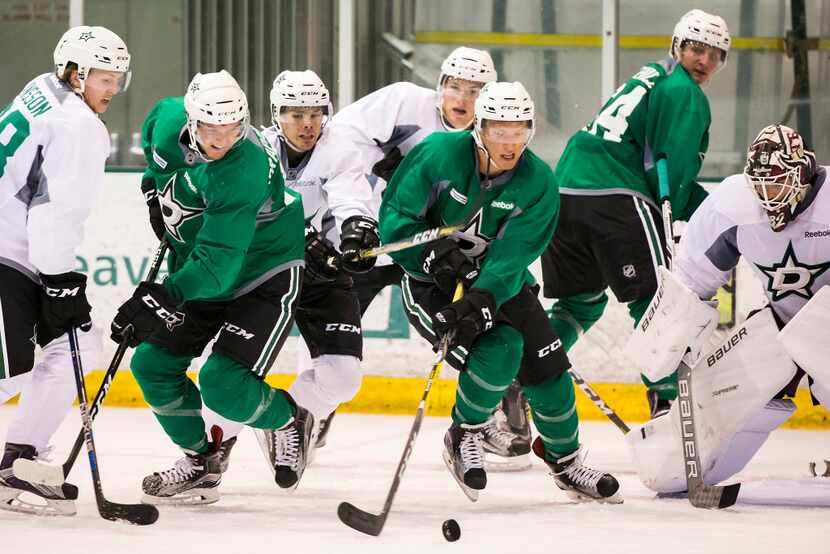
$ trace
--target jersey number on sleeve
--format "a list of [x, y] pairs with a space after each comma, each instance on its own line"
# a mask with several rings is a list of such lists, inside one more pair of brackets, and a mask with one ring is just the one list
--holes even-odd
[[621, 138], [628, 128], [628, 123], [627, 119], [647, 92], [646, 86], [636, 86], [627, 93], [616, 96], [585, 129], [589, 133], [599, 136], [605, 140], [617, 143], [621, 142]]
[[0, 179], [4, 174], [5, 168], [8, 158], [12, 157], [25, 139], [30, 135], [30, 128], [28, 120], [24, 117], [22, 113], [16, 110], [7, 113], [8, 107], [0, 113]]

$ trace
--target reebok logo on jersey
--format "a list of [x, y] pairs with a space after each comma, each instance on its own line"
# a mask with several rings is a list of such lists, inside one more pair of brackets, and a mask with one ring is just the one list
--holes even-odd
[[494, 200], [491, 204], [492, 207], [497, 208], [508, 210], [510, 210], [514, 209], [515, 205], [514, 203], [502, 202], [503, 201]]
[[228, 322], [224, 322], [223, 329], [229, 333], [240, 337], [246, 340], [251, 340], [255, 335], [254, 333], [246, 331], [246, 330], [238, 326]]
[[361, 332], [361, 328], [355, 325], [343, 323], [327, 323], [325, 329], [326, 332], [347, 332], [351, 333], [360, 334]]
[[818, 231], [804, 231], [804, 238], [818, 238], [830, 236], [830, 230], [822, 230]]

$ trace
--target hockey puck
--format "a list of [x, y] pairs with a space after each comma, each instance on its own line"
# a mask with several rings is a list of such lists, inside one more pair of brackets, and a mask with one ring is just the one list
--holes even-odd
[[442, 526], [442, 530], [444, 537], [447, 541], [452, 542], [457, 541], [460, 537], [461, 532], [460, 527], [457, 521], [453, 519], [448, 519], [443, 522]]

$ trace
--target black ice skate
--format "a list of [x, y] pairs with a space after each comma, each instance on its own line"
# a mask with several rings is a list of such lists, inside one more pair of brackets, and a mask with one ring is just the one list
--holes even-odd
[[76, 486], [66, 483], [57, 486], [34, 483], [19, 478], [14, 475], [12, 467], [14, 460], [21, 458], [32, 460], [36, 457], [37, 453], [34, 446], [14, 443], [6, 443], [3, 457], [0, 463], [0, 509], [45, 516], [71, 516], [76, 514], [75, 500], [78, 496], [78, 490]]
[[443, 458], [446, 465], [464, 493], [473, 502], [478, 500], [479, 491], [485, 488], [487, 480], [483, 460], [483, 441], [484, 429], [489, 423], [485, 423], [476, 425], [462, 424], [454, 424], [445, 432]]
[[612, 475], [593, 469], [582, 464], [581, 447], [576, 451], [553, 462], [545, 460], [545, 451], [541, 438], [537, 437], [533, 444], [533, 450], [536, 455], [543, 459], [550, 469], [556, 485], [574, 500], [582, 502], [591, 500], [606, 503], [618, 504], [624, 502], [619, 493], [619, 483]]
[[312, 437], [314, 428], [314, 417], [310, 412], [297, 405], [295, 416], [283, 427], [275, 430], [271, 429], [257, 430], [256, 434], [262, 449], [271, 466], [277, 486], [293, 492], [297, 487], [304, 471], [308, 464]]
[[142, 502], [150, 504], [183, 505], [211, 504], [219, 500], [218, 487], [221, 481], [221, 474], [227, 469], [229, 453], [236, 441], [236, 436], [222, 442], [222, 430], [214, 425], [211, 429], [212, 440], [209, 452], [204, 454], [187, 453], [184, 457], [175, 462], [173, 468], [147, 476], [143, 479], [142, 488], [145, 493]]
[[653, 419], [668, 413], [671, 407], [671, 403], [669, 400], [661, 399], [658, 396], [657, 391], [653, 390], [647, 390], [646, 394], [649, 406], [650, 418]]
[[531, 430], [528, 415], [528, 406], [518, 383], [514, 382], [507, 390], [500, 406], [495, 412], [493, 418], [493, 425], [486, 428], [483, 443], [485, 454], [485, 468], [489, 471], [522, 471], [530, 468], [532, 464], [530, 460], [531, 442]]
[[315, 448], [320, 448], [326, 445], [327, 436], [331, 427], [331, 423], [336, 413], [334, 410], [328, 417], [322, 418], [319, 423], [317, 436], [315, 444]]

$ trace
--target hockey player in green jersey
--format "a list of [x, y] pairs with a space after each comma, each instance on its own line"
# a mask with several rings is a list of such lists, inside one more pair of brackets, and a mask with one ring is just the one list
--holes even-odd
[[[695, 180], [708, 146], [708, 131], [711, 119], [708, 101], [702, 88], [725, 63], [731, 38], [723, 18], [694, 9], [683, 16], [674, 29], [670, 50], [671, 59], [646, 65], [618, 89], [589, 124], [571, 137], [554, 171], [561, 186], [562, 202], [559, 226], [542, 260], [545, 297], [558, 298], [550, 313], [551, 323], [568, 350], [602, 315], [608, 300], [605, 290], [609, 286], [619, 301], [628, 304], [629, 313], [636, 325], [657, 289], [657, 266], [665, 264], [665, 239], [660, 215], [655, 159], [657, 153], [667, 154], [672, 209], [675, 218], [686, 221], [707, 194]], [[677, 393], [674, 375], [653, 384], [643, 377], [649, 389], [647, 394], [652, 417], [665, 412]]]
[[[171, 468], [144, 478], [145, 501], [157, 503], [205, 503], [218, 500], [222, 438], [218, 427], [212, 427], [208, 438], [201, 412], [202, 402], [223, 417], [274, 433], [281, 429], [286, 439], [272, 454], [276, 483], [284, 488], [295, 487], [303, 472], [314, 418], [284, 391], [270, 387], [263, 380], [289, 332], [301, 286], [304, 251], [304, 218], [300, 196], [285, 188], [276, 155], [267, 141], [250, 126], [246, 96], [229, 72], [196, 74], [183, 97], [163, 99], [149, 114], [143, 130], [148, 167], [143, 184], [154, 183], [171, 255], [169, 263], [170, 275], [163, 284], [141, 283], [131, 298], [120, 307], [112, 325], [113, 339], [118, 341], [129, 327], [132, 345], [139, 344], [130, 364], [139, 386], [166, 433], [187, 454]], [[186, 376], [187, 367], [215, 335], [214, 349], [199, 373], [199, 389]]]
[[[578, 423], [568, 359], [538, 299], [538, 288], [527, 268], [548, 245], [557, 222], [559, 203], [558, 188], [550, 167], [526, 148], [534, 132], [534, 105], [521, 83], [493, 83], [485, 85], [475, 103], [475, 124], [473, 132], [435, 133], [411, 149], [390, 181], [380, 209], [380, 227], [382, 242], [398, 241], [433, 227], [464, 222], [467, 228], [453, 237], [391, 254], [405, 272], [402, 285], [405, 308], [413, 326], [435, 346], [445, 334], [452, 333], [452, 345], [446, 361], [461, 371], [451, 425], [445, 436], [444, 461], [467, 496], [474, 500], [486, 484], [482, 445], [487, 433], [499, 433], [491, 418], [505, 391], [517, 377], [529, 402], [540, 437], [532, 448], [551, 468], [556, 484], [574, 498], [618, 502], [618, 484], [615, 477], [582, 465], [578, 436]], [[452, 303], [452, 294], [458, 280], [465, 288], [464, 298]]]

